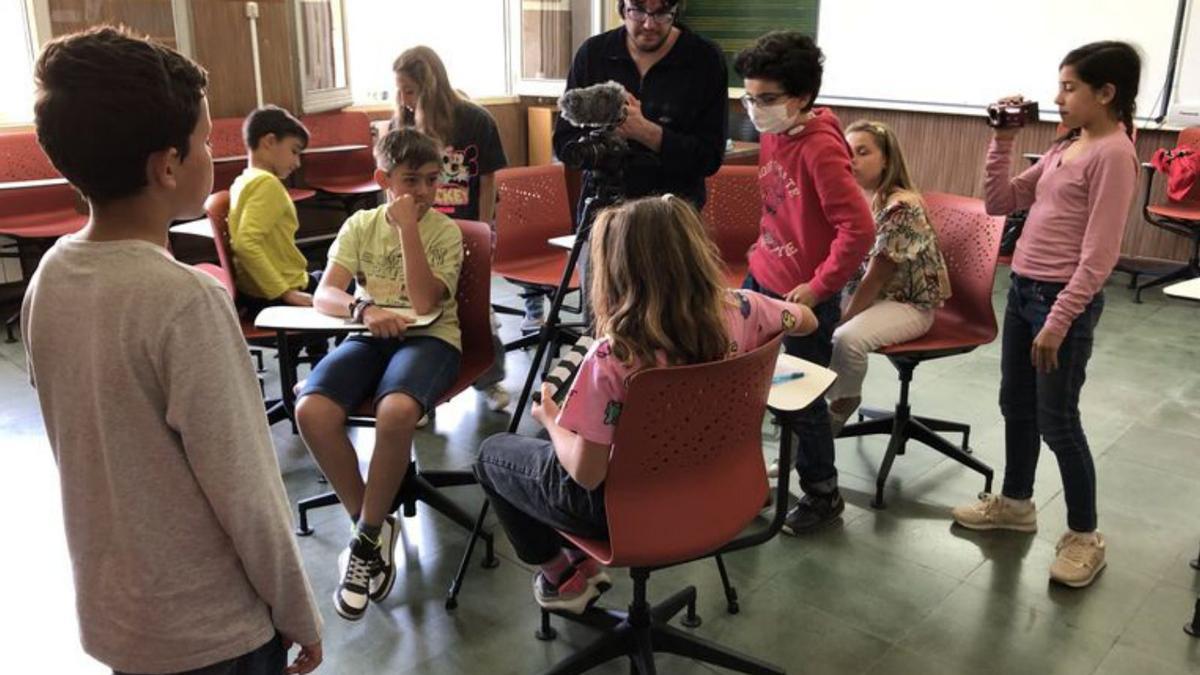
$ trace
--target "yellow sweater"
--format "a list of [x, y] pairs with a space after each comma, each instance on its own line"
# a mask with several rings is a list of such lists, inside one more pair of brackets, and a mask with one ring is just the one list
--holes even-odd
[[298, 228], [298, 219], [295, 207], [283, 183], [272, 173], [256, 168], [247, 168], [234, 182], [231, 188], [231, 207], [229, 215], [229, 224], [235, 267], [237, 287], [240, 293], [268, 300], [277, 299], [289, 290], [298, 290], [307, 287], [307, 261], [295, 244], [295, 234]]

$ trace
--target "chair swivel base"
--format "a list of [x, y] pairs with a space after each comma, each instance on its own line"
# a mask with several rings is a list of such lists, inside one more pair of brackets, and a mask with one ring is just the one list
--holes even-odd
[[[985, 492], [991, 492], [994, 472], [991, 467], [972, 456], [968, 443], [970, 426], [961, 423], [912, 415], [906, 403], [898, 404], [894, 413], [882, 414], [873, 410], [863, 410], [861, 417], [872, 418], [867, 421], [845, 426], [837, 438], [846, 438], [880, 434], [890, 435], [887, 450], [876, 479], [876, 491], [871, 507], [878, 509], [886, 508], [883, 497], [886, 481], [896, 456], [905, 454], [907, 441], [916, 440], [957, 462], [985, 476]], [[962, 446], [955, 445], [937, 432], [963, 433]]]
[[[635, 599], [628, 612], [593, 608], [580, 615], [554, 611], [557, 616], [603, 631], [603, 635], [593, 643], [547, 670], [545, 675], [569, 675], [583, 673], [616, 658], [625, 657], [629, 659], [631, 673], [638, 675], [655, 675], [657, 671], [654, 661], [654, 653], [670, 653], [738, 672], [766, 675], [782, 675], [786, 672], [778, 667], [696, 636], [667, 624], [673, 617], [686, 608], [683, 625], [696, 628], [701, 622], [695, 612], [696, 588], [690, 585], [659, 604], [651, 606], [645, 601], [645, 575], [640, 578], [634, 571]], [[542, 625], [536, 636], [544, 641], [554, 639], [556, 633], [549, 623], [549, 613], [543, 610]]]
[[1142, 303], [1141, 294], [1144, 290], [1161, 286], [1174, 282], [1200, 277], [1200, 234], [1195, 234], [1193, 238], [1191, 255], [1187, 263], [1157, 276], [1144, 283], [1136, 285], [1134, 301], [1138, 304]]
[[1171, 272], [1154, 278], [1137, 286], [1135, 292], [1135, 303], [1142, 304], [1141, 294], [1144, 290], [1166, 285], [1178, 281], [1183, 281], [1198, 277], [1200, 277], [1200, 264], [1190, 263], [1190, 264], [1180, 267]]

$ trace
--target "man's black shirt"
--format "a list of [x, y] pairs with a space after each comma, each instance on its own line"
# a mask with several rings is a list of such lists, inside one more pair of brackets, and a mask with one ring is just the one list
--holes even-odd
[[[610, 80], [620, 83], [641, 102], [643, 116], [663, 127], [662, 145], [653, 166], [645, 166], [646, 162], [632, 161], [625, 171], [625, 196], [633, 197], [670, 192], [687, 199], [700, 208], [705, 200], [704, 178], [716, 172], [724, 158], [729, 104], [725, 58], [714, 43], [684, 28], [669, 52], [642, 77], [628, 51], [626, 28], [622, 27], [588, 38], [575, 55], [566, 86], [567, 90], [589, 86]], [[588, 132], [572, 126], [560, 117], [556, 125], [553, 140], [555, 152], [560, 156], [564, 144]], [[631, 141], [632, 154], [653, 153], [642, 145]], [[583, 198], [589, 194], [590, 177], [585, 175]]]

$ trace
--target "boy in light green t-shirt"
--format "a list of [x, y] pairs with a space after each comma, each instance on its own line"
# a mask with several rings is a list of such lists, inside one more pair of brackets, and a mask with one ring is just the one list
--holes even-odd
[[[442, 172], [441, 148], [431, 137], [411, 129], [388, 132], [376, 145], [376, 180], [387, 193], [388, 204], [352, 215], [342, 227], [329, 253], [329, 262], [314, 297], [316, 310], [331, 316], [350, 317], [365, 324], [371, 334], [351, 336], [317, 364], [307, 380], [296, 407], [297, 422], [303, 438], [356, 525], [354, 536], [340, 559], [342, 580], [334, 594], [335, 610], [349, 621], [361, 618], [369, 602], [386, 598], [396, 578], [392, 555], [399, 527], [389, 510], [408, 468], [412, 440], [418, 421], [457, 379], [461, 358], [461, 340], [455, 296], [463, 258], [461, 230], [449, 217], [431, 209]], [[345, 431], [346, 416], [366, 400], [374, 401], [377, 420], [375, 446], [365, 483], [358, 467], [358, 459]], [[410, 314], [439, 313], [436, 321], [419, 329], [389, 307], [411, 308]], [[357, 282], [354, 296], [343, 290], [353, 281]]]

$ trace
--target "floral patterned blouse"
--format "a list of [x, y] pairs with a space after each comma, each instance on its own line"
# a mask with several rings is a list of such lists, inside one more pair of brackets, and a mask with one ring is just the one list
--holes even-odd
[[[875, 243], [868, 258], [882, 254], [898, 265], [896, 272], [881, 291], [880, 298], [914, 305], [923, 309], [934, 309], [939, 307], [952, 295], [946, 265], [937, 243], [936, 234], [928, 221], [923, 208], [919, 203], [897, 201], [878, 212], [875, 217], [877, 234]], [[865, 273], [867, 261], [865, 260], [856, 277], [846, 289], [851, 294], [857, 287]]]

